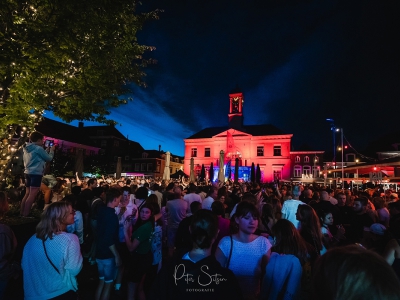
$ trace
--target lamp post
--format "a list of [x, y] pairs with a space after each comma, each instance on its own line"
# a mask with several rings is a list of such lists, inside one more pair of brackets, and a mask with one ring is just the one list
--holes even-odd
[[[355, 160], [356, 164], [356, 175], [357, 181], [359, 176], [358, 171], [358, 165], [359, 159], [357, 159]], [[357, 189], [358, 191], [358, 183], [356, 183]]]
[[[333, 157], [332, 162], [335, 163], [336, 161], [336, 128], [333, 119], [328, 118], [325, 120], [331, 123], [331, 128], [330, 128], [333, 134]], [[334, 163], [333, 165], [335, 165]]]

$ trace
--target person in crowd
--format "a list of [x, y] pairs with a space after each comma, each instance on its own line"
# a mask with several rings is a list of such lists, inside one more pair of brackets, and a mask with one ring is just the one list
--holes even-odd
[[335, 235], [332, 234], [329, 227], [334, 225], [333, 224], [333, 216], [331, 212], [322, 210], [319, 210], [318, 213], [319, 221], [320, 219], [322, 237], [323, 239], [323, 243], [326, 249], [328, 249], [335, 245], [337, 245], [340, 241], [340, 240], [344, 239], [345, 230], [343, 226], [339, 225], [335, 234]]
[[[155, 300], [168, 299], [175, 299], [179, 300], [188, 299], [193, 299], [197, 300], [204, 299], [216, 300], [221, 299], [227, 299], [236, 300], [243, 299], [239, 286], [239, 282], [231, 271], [222, 267], [211, 253], [212, 245], [217, 236], [218, 230], [218, 221], [216, 215], [208, 210], [200, 209], [192, 215], [192, 222], [190, 226], [191, 237], [193, 245], [191, 250], [181, 255], [175, 260], [163, 267], [157, 277], [152, 290], [151, 299]], [[185, 279], [190, 277], [190, 281]]]
[[95, 257], [96, 253], [97, 239], [97, 219], [100, 208], [105, 206], [106, 194], [106, 189], [103, 187], [97, 187], [93, 189], [93, 194], [94, 198], [91, 203], [89, 216], [91, 232], [90, 239], [90, 249], [86, 256], [89, 258], [89, 263], [93, 265], [97, 262]]
[[122, 262], [117, 248], [119, 244], [119, 224], [117, 215], [115, 213], [115, 209], [119, 204], [122, 196], [119, 188], [110, 188], [106, 194], [106, 206], [101, 207], [98, 212], [97, 221], [97, 235], [96, 258], [96, 262], [98, 267], [99, 281], [96, 289], [95, 296], [95, 300], [105, 300], [109, 299], [112, 286], [116, 276], [117, 268], [119, 268]]
[[300, 227], [299, 232], [309, 247], [309, 253], [311, 257], [312, 264], [318, 256], [323, 254], [327, 251], [323, 244], [320, 222], [318, 217], [315, 211], [311, 206], [307, 205], [300, 205], [298, 209], [296, 216], [300, 223]]
[[38, 192], [40, 188], [46, 162], [50, 162], [53, 158], [54, 154], [55, 146], [48, 147], [45, 151], [43, 148], [43, 140], [44, 136], [40, 133], [35, 131], [30, 134], [30, 142], [23, 146], [23, 158], [25, 170], [24, 169], [26, 191], [24, 196], [21, 202], [20, 213], [22, 217], [27, 217], [29, 214], [33, 203]]
[[329, 188], [327, 188], [326, 191], [328, 195], [328, 201], [331, 202], [332, 205], [336, 205], [338, 204], [338, 200], [332, 196], [334, 196], [334, 190]]
[[[8, 226], [4, 224], [0, 223], [0, 299], [2, 299], [9, 280], [17, 275], [21, 268], [13, 261], [13, 257], [17, 246], [17, 240], [12, 229]], [[5, 215], [9, 210], [8, 195], [4, 192], [0, 192], [0, 220], [2, 220]]]
[[[193, 218], [191, 214], [190, 216], [186, 216], [179, 224], [176, 235], [175, 246], [176, 250], [178, 254], [185, 253], [191, 250], [192, 245], [192, 241], [191, 241], [189, 228]], [[197, 211], [202, 208], [201, 202], [195, 201], [190, 204], [192, 214], [193, 214]]]
[[77, 283], [76, 278], [82, 267], [82, 257], [78, 237], [73, 234], [65, 232], [67, 226], [73, 224], [75, 211], [67, 202], [57, 202], [49, 205], [42, 214], [40, 223], [36, 226], [36, 234], [31, 237], [25, 246], [23, 251], [22, 262], [24, 285], [24, 291], [25, 299], [77, 299]]
[[62, 201], [64, 201], [71, 205], [72, 207], [75, 211], [74, 219], [74, 223], [67, 226], [66, 230], [68, 233], [72, 233], [76, 234], [79, 240], [80, 245], [82, 245], [84, 241], [83, 222], [83, 217], [81, 212], [77, 210], [76, 209], [76, 205], [77, 199], [75, 195], [70, 194], [63, 198]]
[[296, 214], [299, 205], [303, 205], [305, 204], [301, 201], [299, 199], [301, 193], [300, 188], [299, 186], [294, 186], [293, 189], [293, 199], [287, 200], [283, 203], [283, 206], [281, 211], [283, 220], [284, 219], [286, 219], [292, 222], [294, 226], [298, 229], [300, 223], [298, 219], [297, 221]]
[[[336, 223], [338, 225], [342, 225], [346, 224], [346, 225], [350, 224], [350, 220], [353, 213], [352, 208], [353, 207], [348, 206], [347, 203], [348, 202], [346, 194], [345, 194], [341, 192], [336, 195], [336, 199], [338, 200], [337, 209], [338, 207], [338, 215], [337, 217], [338, 219]], [[326, 210], [322, 209], [324, 211], [330, 211], [326, 209], [324, 209]]]
[[389, 211], [386, 206], [387, 206], [384, 199], [381, 197], [374, 197], [372, 201], [375, 207], [378, 217], [378, 222], [385, 226], [387, 228], [389, 227], [390, 215]]
[[118, 250], [122, 261], [120, 265], [117, 270], [117, 274], [114, 287], [117, 294], [122, 293], [120, 292], [125, 266], [129, 264], [130, 258], [130, 252], [127, 247], [125, 239], [124, 228], [125, 222], [129, 219], [136, 222], [137, 216], [137, 210], [136, 205], [131, 202], [129, 193], [130, 191], [129, 187], [125, 186], [121, 188], [122, 194], [121, 200], [119, 204], [115, 209], [115, 212], [118, 218], [119, 224], [119, 241]]
[[149, 195], [149, 190], [145, 187], [139, 187], [136, 192], [135, 194], [135, 198], [134, 203], [137, 207], [137, 210], [140, 211], [141, 205], [144, 205], [145, 201]]
[[214, 201], [211, 207], [212, 212], [217, 215], [218, 221], [218, 229], [219, 229], [217, 237], [212, 247], [212, 254], [214, 255], [220, 240], [224, 237], [230, 235], [230, 220], [225, 218], [225, 208], [223, 204], [219, 201]]
[[280, 219], [272, 226], [272, 233], [276, 244], [271, 249], [272, 253], [266, 269], [266, 273], [263, 280], [262, 287], [260, 295], [260, 299], [298, 299], [301, 291], [300, 290], [303, 272], [302, 268], [308, 260], [308, 254], [306, 245], [304, 241], [297, 230], [291, 222], [285, 219]]
[[400, 298], [400, 282], [395, 273], [383, 258], [375, 253], [357, 245], [350, 245], [345, 247], [337, 247], [328, 251], [327, 253], [319, 258], [315, 264], [312, 283], [312, 300], [326, 299], [327, 300], [352, 299], [369, 299], [396, 300]]
[[352, 217], [350, 221], [350, 227], [346, 231], [346, 236], [349, 240], [349, 241], [353, 243], [357, 243], [362, 242], [364, 235], [364, 231], [368, 231], [370, 227], [374, 222], [374, 221], [371, 217], [367, 212], [368, 198], [364, 197], [360, 197], [355, 199], [353, 206], [353, 213]]
[[187, 203], [188, 205], [187, 216], [190, 216], [192, 213], [190, 207], [191, 203], [195, 201], [200, 203], [201, 205], [202, 201], [201, 196], [196, 193], [197, 189], [197, 187], [195, 184], [191, 183], [189, 185], [189, 193], [186, 194], [183, 198]]
[[222, 266], [226, 267], [233, 271], [239, 282], [245, 300], [246, 299], [257, 299], [260, 291], [260, 282], [271, 251], [271, 245], [267, 238], [260, 236], [254, 234], [258, 227], [259, 217], [259, 211], [253, 203], [243, 201], [238, 204], [234, 217], [234, 221], [237, 227], [236, 233], [228, 237], [222, 238], [216, 251], [215, 256]]
[[46, 208], [52, 202], [52, 192], [53, 188], [57, 185], [58, 181], [56, 177], [52, 174], [47, 174], [46, 176], [45, 174], [42, 178], [40, 189], [44, 196], [44, 208]]
[[128, 269], [128, 299], [145, 299], [144, 284], [144, 276], [151, 271], [153, 256], [151, 249], [151, 239], [154, 232], [155, 222], [154, 211], [154, 205], [146, 203], [144, 203], [139, 210], [139, 217], [133, 228], [131, 222], [125, 222], [124, 229], [125, 241], [128, 249], [131, 253], [130, 261]]
[[260, 220], [259, 224], [259, 228], [260, 232], [265, 233], [268, 235], [272, 235], [272, 229], [273, 225], [275, 225], [277, 221], [276, 216], [274, 213], [272, 204], [268, 203], [265, 203], [262, 207], [262, 211]]
[[217, 199], [218, 191], [218, 190], [216, 187], [212, 186], [210, 186], [208, 192], [207, 191], [207, 196], [202, 202], [202, 208], [205, 209], [211, 210], [211, 206], [213, 202]]
[[305, 204], [309, 204], [309, 202], [313, 200], [312, 195], [313, 197], [313, 191], [310, 189], [308, 188], [303, 191], [303, 196], [304, 196], [302, 200]]
[[158, 200], [158, 204], [161, 210], [162, 205], [162, 201], [163, 195], [160, 191], [160, 185], [156, 183], [154, 183], [151, 187], [152, 192], [156, 195]]
[[174, 250], [176, 236], [179, 224], [186, 216], [187, 208], [187, 202], [182, 199], [182, 191], [180, 187], [176, 187], [173, 189], [174, 193], [174, 200], [169, 200], [166, 205], [166, 211], [168, 215], [167, 237], [168, 247], [168, 253], [169, 257], [172, 257]]

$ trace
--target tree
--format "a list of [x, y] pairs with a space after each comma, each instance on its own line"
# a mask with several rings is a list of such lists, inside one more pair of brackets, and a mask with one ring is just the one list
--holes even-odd
[[133, 100], [126, 95], [131, 84], [143, 85], [143, 68], [154, 61], [143, 57], [145, 52], [154, 48], [138, 44], [136, 36], [146, 20], [158, 18], [158, 11], [143, 13], [137, 12], [139, 2], [124, 0], [36, 0], [30, 1], [4, 0], [0, 8], [0, 136], [8, 138], [9, 144], [19, 124], [28, 127], [23, 136], [39, 121], [45, 110], [51, 111], [65, 121], [84, 120], [96, 121], [109, 124], [115, 121], [106, 119], [110, 109]]

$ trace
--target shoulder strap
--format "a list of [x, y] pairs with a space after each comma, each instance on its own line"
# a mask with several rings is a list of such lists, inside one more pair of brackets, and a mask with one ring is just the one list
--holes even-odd
[[231, 258], [233, 249], [233, 240], [232, 235], [230, 235], [231, 245], [230, 249], [230, 253], [226, 264], [226, 268], [229, 268]]
[[45, 253], [46, 256], [48, 260], [52, 266], [57, 272], [59, 274], [60, 274], [59, 270], [58, 270], [54, 264], [53, 264], [48, 255], [47, 252], [45, 245], [45, 241], [43, 239], [42, 241]]

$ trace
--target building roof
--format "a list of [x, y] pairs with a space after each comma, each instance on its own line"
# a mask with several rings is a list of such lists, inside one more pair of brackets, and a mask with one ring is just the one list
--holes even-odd
[[35, 130], [40, 131], [43, 135], [54, 138], [79, 144], [84, 145], [90, 146], [98, 148], [86, 135], [82, 134], [82, 130], [80, 128], [60, 122], [46, 118], [43, 119], [39, 124], [35, 126]]
[[125, 140], [128, 140], [120, 131], [113, 126], [110, 126], [105, 125], [101, 126], [86, 126], [79, 128], [84, 131], [87, 136], [94, 137], [99, 136], [98, 133], [99, 130], [103, 131], [103, 135], [101, 136], [110, 136]]
[[[164, 159], [164, 158], [166, 151], [150, 150], [144, 150], [143, 152], [147, 153], [148, 155], [147, 159], [148, 158], [157, 158]], [[185, 158], [181, 156], [175, 155], [172, 153], [170, 153], [170, 159], [172, 160], [176, 158], [178, 158], [180, 161], [184, 159]]]
[[[236, 129], [255, 136], [276, 135], [282, 135], [286, 133], [274, 126], [270, 124], [263, 125], [245, 125], [240, 128]], [[232, 128], [228, 126], [224, 126], [222, 127], [212, 127], [206, 128], [202, 130], [187, 138], [188, 139], [210, 138], [218, 134]]]

